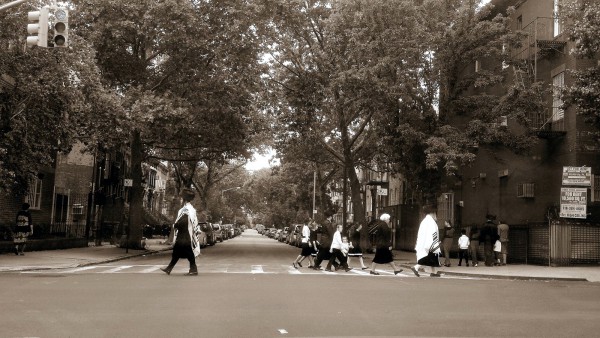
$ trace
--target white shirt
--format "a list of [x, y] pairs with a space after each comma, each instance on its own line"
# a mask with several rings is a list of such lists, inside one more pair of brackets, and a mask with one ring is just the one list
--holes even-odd
[[308, 226], [306, 225], [304, 225], [302, 231], [302, 243], [308, 243], [310, 235], [310, 230]]
[[343, 244], [340, 231], [335, 231], [331, 245], [330, 253], [331, 252], [335, 249], [341, 250]]
[[470, 242], [468, 236], [464, 235], [462, 235], [458, 240], [458, 245], [460, 249], [468, 249], [469, 247]]

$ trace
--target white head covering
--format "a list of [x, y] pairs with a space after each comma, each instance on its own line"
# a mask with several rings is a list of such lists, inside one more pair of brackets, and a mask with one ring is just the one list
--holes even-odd
[[390, 218], [391, 218], [389, 214], [385, 213], [380, 216], [380, 220], [385, 221], [386, 221], [386, 222], [390, 220]]

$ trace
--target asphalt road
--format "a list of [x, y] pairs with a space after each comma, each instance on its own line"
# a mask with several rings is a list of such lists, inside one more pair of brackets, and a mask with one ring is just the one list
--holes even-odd
[[3, 308], [0, 318], [0, 337], [276, 337], [425, 336], [466, 337], [470, 336], [597, 337], [600, 326], [600, 284], [584, 282], [554, 282], [415, 277], [411, 274], [392, 275], [389, 268], [380, 276], [372, 276], [361, 272], [333, 273], [314, 272], [305, 268], [295, 271], [289, 264], [301, 250], [248, 232], [241, 236], [205, 249], [199, 261], [200, 276], [185, 276], [187, 262], [181, 261], [170, 277], [157, 269], [169, 262], [169, 252], [126, 260], [96, 267], [25, 273], [9, 273], [0, 275], [0, 286]]

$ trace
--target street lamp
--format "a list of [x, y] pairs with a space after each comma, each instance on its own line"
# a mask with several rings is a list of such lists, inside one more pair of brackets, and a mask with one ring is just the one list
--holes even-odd
[[[236, 189], [236, 190], [242, 188], [239, 186], [237, 187], [236, 187], [225, 189], [221, 191], [221, 201], [223, 201], [224, 197], [224, 192]], [[221, 217], [221, 224], [222, 222], [222, 218], [224, 217]]]

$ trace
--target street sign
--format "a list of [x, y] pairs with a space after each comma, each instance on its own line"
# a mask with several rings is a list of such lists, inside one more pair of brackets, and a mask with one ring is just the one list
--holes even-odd
[[560, 205], [560, 217], [567, 218], [580, 218], [584, 219], [587, 218], [587, 188], [561, 188]]
[[573, 186], [591, 186], [592, 168], [590, 167], [563, 167], [562, 181], [562, 185]]
[[126, 187], [132, 187], [133, 183], [133, 180], [131, 179], [124, 179], [124, 184], [122, 184]]

